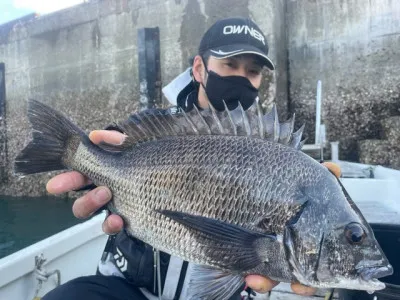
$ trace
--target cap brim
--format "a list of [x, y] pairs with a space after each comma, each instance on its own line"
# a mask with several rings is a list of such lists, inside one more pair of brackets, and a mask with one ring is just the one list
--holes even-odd
[[258, 56], [262, 58], [262, 60], [267, 67], [272, 70], [275, 70], [275, 67], [273, 63], [269, 57], [259, 49], [253, 46], [251, 46], [247, 44], [235, 44], [237, 45], [232, 45], [222, 46], [214, 49], [210, 49], [210, 55], [218, 59], [222, 59], [239, 55], [244, 54], [253, 54]]

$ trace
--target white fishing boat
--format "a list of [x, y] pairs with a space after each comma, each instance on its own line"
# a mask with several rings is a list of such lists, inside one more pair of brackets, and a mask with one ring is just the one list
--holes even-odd
[[[102, 231], [101, 224], [106, 214], [100, 214], [83, 223], [74, 226], [6, 257], [0, 260], [0, 299], [25, 300], [31, 300], [40, 297], [58, 285], [80, 276], [94, 274], [102, 253], [107, 237]], [[337, 161], [343, 172], [342, 183], [370, 223], [389, 224], [400, 224], [400, 171], [382, 167]], [[270, 299], [296, 299], [296, 295], [290, 294], [290, 289], [287, 284], [281, 284], [270, 294]], [[259, 296], [259, 299], [267, 299], [266, 296]], [[298, 299], [308, 299], [303, 297]]]

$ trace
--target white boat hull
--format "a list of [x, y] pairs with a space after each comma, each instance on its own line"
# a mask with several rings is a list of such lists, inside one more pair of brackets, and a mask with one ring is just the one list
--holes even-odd
[[[8, 256], [0, 260], [0, 299], [27, 300], [32, 300], [35, 294], [38, 284], [34, 271], [35, 267], [35, 257], [42, 255], [47, 260], [43, 267], [49, 272], [55, 270], [60, 270], [62, 284], [74, 278], [81, 276], [94, 274], [98, 263], [101, 257], [107, 237], [102, 231], [101, 226], [106, 214], [101, 214], [84, 223], [79, 224], [43, 240]], [[43, 283], [42, 287], [39, 291], [39, 297], [44, 295], [56, 286], [56, 275], [49, 277], [47, 282]]]

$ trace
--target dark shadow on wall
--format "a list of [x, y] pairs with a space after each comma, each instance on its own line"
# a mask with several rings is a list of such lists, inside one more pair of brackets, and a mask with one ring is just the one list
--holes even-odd
[[7, 180], [7, 144], [6, 123], [6, 97], [5, 74], [5, 63], [0, 62], [0, 184], [6, 182]]

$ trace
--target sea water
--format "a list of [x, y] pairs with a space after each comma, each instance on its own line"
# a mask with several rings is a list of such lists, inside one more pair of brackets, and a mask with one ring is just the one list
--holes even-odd
[[57, 197], [39, 197], [35, 198], [21, 197], [0, 196], [0, 259], [34, 243], [79, 223], [83, 221], [75, 218], [72, 213], [72, 208], [73, 200]]

